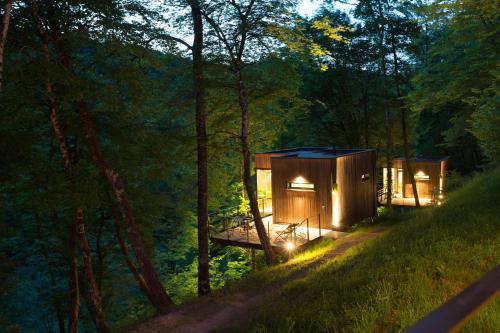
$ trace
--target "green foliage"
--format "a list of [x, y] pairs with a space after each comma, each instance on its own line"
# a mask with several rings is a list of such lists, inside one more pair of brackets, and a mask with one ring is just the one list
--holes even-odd
[[480, 147], [487, 158], [493, 161], [498, 161], [500, 158], [500, 89], [498, 82], [500, 72], [496, 69], [492, 73], [493, 77], [491, 86], [481, 91], [476, 89], [473, 92], [474, 96], [465, 100], [467, 104], [471, 106], [475, 111], [471, 114], [469, 122], [470, 126], [470, 131], [477, 139]]
[[498, 11], [494, 9], [494, 1], [438, 1], [420, 10], [428, 24], [434, 28], [430, 33], [426, 31], [422, 38], [422, 43], [427, 45], [420, 57], [421, 68], [413, 80], [414, 89], [410, 95], [412, 108], [418, 113], [428, 108], [434, 112], [444, 112], [451, 107], [450, 127], [444, 131], [444, 144], [449, 147], [459, 147], [469, 140], [467, 130], [472, 133], [487, 158], [494, 161], [498, 159], [498, 147], [499, 135], [497, 126], [499, 117], [498, 112], [498, 54], [496, 44], [499, 37]]
[[[64, 321], [68, 315], [68, 232], [76, 205], [84, 209], [87, 232], [107, 320], [112, 328], [122, 327], [151, 316], [154, 312], [133, 278], [118, 247], [111, 215], [109, 190], [93, 164], [73, 101], [81, 94], [88, 100], [94, 126], [106, 157], [123, 178], [139, 229], [164, 285], [178, 304], [196, 296], [197, 251], [196, 216], [196, 149], [194, 128], [194, 103], [190, 56], [166, 36], [166, 26], [175, 28], [181, 36], [190, 17], [183, 0], [159, 3], [107, 1], [56, 1], [56, 13], [61, 20], [64, 39], [79, 77], [70, 79], [58, 64], [45, 65], [33, 24], [29, 2], [15, 2], [5, 56], [4, 88], [0, 93], [0, 154], [2, 158], [0, 185], [0, 331], [56, 331], [58, 309]], [[249, 99], [249, 141], [252, 152], [295, 146], [384, 147], [382, 88], [376, 0], [361, 0], [355, 8], [356, 22], [326, 1], [312, 20], [299, 19], [293, 11], [296, 1], [256, 1], [254, 13], [243, 28], [249, 32], [243, 70]], [[493, 1], [438, 1], [428, 6], [413, 6], [411, 2], [381, 1], [389, 34], [394, 32], [399, 61], [403, 102], [414, 111], [415, 151], [426, 156], [451, 154], [453, 167], [465, 172], [478, 168], [484, 157], [495, 162], [499, 159], [498, 54], [498, 12]], [[240, 114], [236, 84], [228, 59], [209, 24], [205, 24], [205, 71], [209, 165], [209, 210], [215, 213], [226, 207], [236, 207], [235, 214], [248, 208], [241, 181]], [[257, 253], [257, 271], [251, 271], [249, 253], [241, 249], [211, 245], [210, 272], [214, 289], [247, 284], [248, 288], [288, 276], [336, 246], [329, 242], [321, 242], [280, 267], [264, 268], [262, 253]], [[69, 190], [58, 147], [49, 122], [44, 79], [53, 82], [60, 124], [77, 159], [75, 177], [77, 196]], [[490, 211], [486, 203], [479, 202], [462, 214], [479, 227], [465, 240], [443, 227], [460, 252], [469, 240], [479, 241], [477, 250], [482, 251], [480, 230], [487, 231], [482, 214]], [[228, 1], [202, 2], [204, 10], [218, 14], [219, 23], [230, 37], [242, 27], [235, 23], [237, 14]], [[441, 282], [456, 269], [447, 266], [445, 250], [431, 272]], [[83, 297], [80, 327], [88, 331], [95, 330]], [[340, 277], [351, 273], [343, 267], [360, 256], [347, 258], [328, 272]], [[380, 289], [374, 288], [382, 304], [391, 305], [387, 283]], [[385, 256], [371, 259], [392, 265], [393, 253], [382, 245], [377, 245]], [[286, 327], [302, 328], [299, 317], [277, 320]], [[389, 91], [392, 114], [401, 104], [393, 88]], [[415, 224], [437, 233], [424, 216], [415, 218]], [[447, 183], [456, 187], [463, 183], [462, 177], [452, 176]], [[388, 74], [394, 73], [394, 61], [387, 55]], [[398, 149], [400, 128], [396, 124], [393, 129]], [[401, 232], [418, 233], [406, 222]], [[470, 234], [461, 221], [455, 230]], [[446, 249], [437, 237], [435, 250]], [[388, 38], [383, 47], [388, 55], [391, 46]], [[429, 305], [423, 294], [417, 292], [423, 305]], [[428, 220], [441, 220], [438, 210]], [[380, 219], [397, 219], [382, 212]], [[46, 26], [44, 3], [39, 2]], [[410, 316], [400, 318], [402, 328]], [[318, 308], [331, 311], [326, 302]], [[463, 273], [467, 283], [473, 277]], [[360, 314], [365, 310], [352, 305]], [[370, 323], [370, 316], [359, 323]], [[367, 278], [364, 274], [352, 280]]]

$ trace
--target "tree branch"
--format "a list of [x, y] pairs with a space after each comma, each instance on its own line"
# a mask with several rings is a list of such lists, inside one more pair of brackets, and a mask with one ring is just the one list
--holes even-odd
[[171, 40], [181, 44], [188, 48], [190, 50], [192, 50], [192, 45], [191, 45], [183, 40], [183, 39], [169, 35], [170, 34], [164, 34], [163, 37], [164, 37]]
[[225, 46], [230, 55], [230, 56], [233, 60], [235, 57], [234, 58], [233, 46], [230, 45], [225, 35], [220, 27], [205, 11], [201, 11], [202, 14], [205, 19], [212, 27], [216, 33], [219, 39]]

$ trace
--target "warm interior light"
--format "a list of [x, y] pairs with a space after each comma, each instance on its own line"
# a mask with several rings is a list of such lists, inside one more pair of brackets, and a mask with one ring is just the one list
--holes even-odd
[[334, 227], [339, 227], [340, 225], [340, 202], [337, 184], [333, 184], [332, 189], [332, 204], [333, 208], [332, 215], [332, 223]]
[[294, 178], [292, 182], [287, 183], [287, 188], [292, 190], [309, 191], [314, 191], [315, 189], [315, 184], [308, 182], [304, 177], [300, 176]]
[[418, 180], [429, 180], [429, 176], [427, 175], [422, 171], [418, 171], [415, 175], [414, 178]]
[[296, 177], [293, 181], [294, 183], [303, 184], [308, 183], [306, 179], [304, 177], [300, 176]]
[[287, 242], [286, 247], [288, 251], [290, 251], [294, 249], [294, 244], [291, 242]]

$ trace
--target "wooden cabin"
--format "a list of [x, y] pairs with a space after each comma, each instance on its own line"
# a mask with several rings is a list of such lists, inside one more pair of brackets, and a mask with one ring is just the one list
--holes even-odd
[[[376, 175], [376, 151], [371, 149], [352, 149], [346, 150], [330, 148], [297, 148], [259, 153], [255, 154], [255, 164], [259, 207], [272, 247], [285, 249], [296, 248], [323, 236], [335, 239], [346, 235], [338, 230], [356, 223], [365, 218], [375, 216], [377, 206]], [[224, 218], [224, 229], [211, 236], [212, 241], [225, 245], [233, 245], [260, 249], [261, 245], [251, 215]]]
[[[433, 203], [440, 204], [444, 198], [443, 189], [445, 178], [445, 174], [447, 167], [447, 157], [441, 158], [422, 158], [412, 159], [412, 166], [417, 187], [419, 201], [422, 206], [429, 205]], [[393, 181], [392, 188], [393, 196], [391, 204], [405, 206], [415, 206], [415, 203], [412, 186], [406, 167], [406, 161], [404, 157], [393, 158], [391, 171]], [[387, 168], [383, 168], [383, 191], [387, 193]], [[386, 199], [382, 199], [381, 202], [385, 203]]]
[[309, 226], [330, 230], [339, 229], [357, 223], [363, 218], [375, 216], [376, 211], [376, 184], [375, 177], [376, 151], [369, 149], [353, 149], [347, 150], [328, 148], [297, 148], [255, 154], [255, 163], [257, 182], [257, 191], [262, 213], [272, 214], [273, 223], [282, 224], [299, 223], [309, 217]]

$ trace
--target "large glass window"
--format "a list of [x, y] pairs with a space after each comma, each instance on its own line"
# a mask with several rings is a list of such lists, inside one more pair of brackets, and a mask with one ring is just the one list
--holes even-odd
[[259, 206], [261, 213], [265, 213], [268, 214], [272, 213], [272, 187], [271, 170], [266, 170], [258, 169], [256, 170], [257, 182], [257, 188], [258, 200]]
[[[391, 168], [392, 180], [392, 184], [391, 189], [392, 187], [392, 193], [395, 193], [395, 188], [396, 190], [395, 183], [397, 182], [396, 177], [396, 170], [395, 168]], [[386, 193], [387, 191], [387, 178], [388, 174], [387, 172], [387, 168], [383, 168], [383, 188]]]
[[397, 186], [396, 198], [397, 197], [403, 197], [403, 171], [402, 169], [398, 169]]

